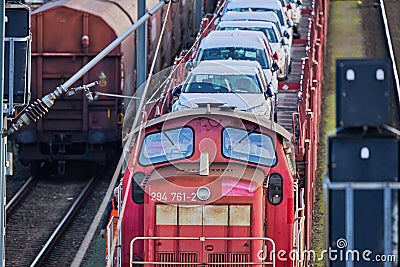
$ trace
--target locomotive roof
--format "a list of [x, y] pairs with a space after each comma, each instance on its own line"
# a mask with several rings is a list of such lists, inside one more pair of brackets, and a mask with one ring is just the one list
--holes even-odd
[[258, 124], [265, 128], [273, 131], [280, 135], [289, 141], [293, 140], [292, 139], [292, 134], [280, 125], [272, 121], [261, 116], [257, 116], [252, 113], [243, 111], [235, 110], [229, 107], [225, 106], [214, 106], [211, 103], [208, 107], [205, 103], [204, 107], [194, 108], [168, 113], [156, 118], [152, 119], [148, 121], [141, 127], [137, 127], [133, 132], [134, 133], [138, 132], [140, 128], [145, 128], [162, 123], [175, 119], [182, 118], [182, 121], [189, 121], [185, 118], [189, 117], [193, 117], [197, 118], [203, 116], [217, 115], [223, 117], [233, 117]]
[[202, 41], [199, 48], [205, 49], [203, 48], [230, 47], [248, 47], [260, 49], [264, 49], [264, 45], [263, 40], [265, 37], [263, 33], [254, 31], [234, 30], [229, 30], [225, 31], [213, 31], [206, 37]]
[[35, 10], [31, 13], [33, 14], [46, 11], [52, 9], [62, 7], [66, 7], [75, 10], [95, 15], [101, 18], [107, 23], [109, 24], [111, 28], [115, 30], [116, 34], [119, 35], [126, 31], [128, 27], [132, 25], [133, 22], [137, 20], [137, 6], [136, 1], [126, 0], [119, 0], [117, 4], [111, 1], [97, 1], [93, 4], [94, 1], [70, 0], [57, 0], [48, 2]]

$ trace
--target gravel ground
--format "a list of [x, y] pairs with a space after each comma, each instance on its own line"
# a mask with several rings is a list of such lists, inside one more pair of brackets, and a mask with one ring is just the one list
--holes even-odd
[[11, 215], [7, 217], [6, 230], [6, 249], [5, 253], [6, 257], [6, 266], [25, 266], [25, 264], [29, 264], [40, 250], [47, 240], [51, 232], [50, 231], [55, 228], [61, 219], [85, 184], [85, 181], [74, 181], [76, 182], [57, 180], [58, 181], [41, 179], [23, 202]]
[[[363, 0], [361, 8], [360, 8], [362, 16], [362, 25], [364, 37], [365, 56], [371, 58], [388, 58], [389, 56], [387, 49], [385, 49], [386, 43], [383, 25], [380, 23], [376, 23], [381, 21], [381, 14], [379, 6], [376, 0]], [[397, 23], [399, 27], [400, 23]]]
[[[327, 44], [327, 52], [325, 60], [324, 73], [322, 109], [320, 128], [320, 137], [318, 150], [317, 177], [315, 185], [315, 195], [313, 215], [313, 249], [316, 250], [318, 257], [325, 246], [325, 211], [323, 195], [323, 181], [326, 169], [326, 141], [329, 132], [336, 128], [335, 121], [336, 108], [335, 106], [336, 100], [335, 96], [336, 84], [335, 79], [336, 59], [340, 58], [361, 57], [365, 57], [365, 51], [362, 21], [362, 11], [357, 5], [357, 1], [331, 1], [330, 5]], [[325, 266], [323, 260], [317, 260], [311, 265], [321, 267]]]
[[[400, 22], [399, 18], [400, 10], [400, 4], [398, 0], [385, 0], [384, 2], [387, 15], [389, 22], [390, 20], [389, 28], [392, 36], [392, 40], [394, 51], [396, 58], [397, 64], [399, 67], [400, 59]], [[369, 18], [366, 18], [367, 22]]]

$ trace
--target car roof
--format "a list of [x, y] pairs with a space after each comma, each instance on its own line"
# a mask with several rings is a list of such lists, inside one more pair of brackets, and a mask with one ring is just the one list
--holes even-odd
[[249, 27], [267, 28], [272, 29], [272, 31], [277, 35], [277, 39], [281, 37], [281, 35], [275, 24], [273, 22], [259, 21], [223, 21], [218, 24], [218, 25], [216, 29], [221, 31], [221, 28], [228, 27], [233, 27], [244, 28], [239, 30], [250, 30], [246, 28]]
[[254, 27], [271, 28], [275, 28], [276, 26], [273, 22], [269, 21], [254, 21], [242, 20], [244, 21], [238, 20], [234, 20], [236, 21], [222, 21], [218, 24], [217, 29], [221, 27]]
[[191, 74], [247, 74], [251, 74], [262, 73], [262, 69], [260, 64], [256, 61], [240, 60], [235, 60], [229, 59], [227, 60], [217, 60], [203, 61], [199, 62], [196, 66], [191, 72]]
[[242, 8], [265, 8], [278, 9], [282, 9], [282, 7], [281, 3], [277, 0], [253, 0], [249, 1], [237, 0], [232, 0], [227, 3], [227, 9]]
[[264, 40], [267, 42], [265, 35], [261, 32], [254, 31], [234, 30], [228, 30], [226, 31], [213, 31], [208, 34], [201, 42], [200, 47], [201, 49], [223, 47], [250, 47], [258, 49], [264, 49], [265, 45]]
[[272, 11], [268, 12], [250, 12], [252, 11], [244, 12], [232, 11], [228, 11], [222, 16], [221, 21], [235, 21], [239, 20], [244, 21], [244, 20], [249, 21], [271, 21], [271, 20], [280, 22], [278, 16]]

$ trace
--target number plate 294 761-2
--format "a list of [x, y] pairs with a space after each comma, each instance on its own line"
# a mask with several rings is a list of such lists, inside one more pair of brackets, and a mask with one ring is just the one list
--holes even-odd
[[164, 202], [185, 202], [198, 201], [197, 197], [195, 192], [151, 192], [150, 195], [150, 199], [151, 201]]

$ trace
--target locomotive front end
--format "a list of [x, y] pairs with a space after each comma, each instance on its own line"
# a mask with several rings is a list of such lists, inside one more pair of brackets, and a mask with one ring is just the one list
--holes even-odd
[[189, 266], [201, 266], [207, 264], [217, 264], [221, 266], [231, 266], [234, 262], [244, 266], [252, 265], [261, 266], [285, 266], [291, 261], [278, 265], [275, 252], [282, 249], [289, 251], [293, 248], [294, 195], [292, 174], [288, 169], [287, 155], [282, 145], [282, 136], [270, 126], [281, 128], [270, 121], [261, 121], [252, 114], [244, 112], [237, 112], [219, 107], [206, 109], [202, 108], [171, 113], [152, 120], [143, 127], [138, 139], [134, 142], [130, 159], [123, 179], [124, 201], [125, 206], [120, 217], [122, 221], [122, 264], [142, 264], [150, 266], [165, 266], [162, 264], [189, 264]]

